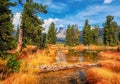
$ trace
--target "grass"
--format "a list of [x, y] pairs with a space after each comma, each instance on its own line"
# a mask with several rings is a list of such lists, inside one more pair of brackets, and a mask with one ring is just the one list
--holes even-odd
[[102, 68], [105, 68], [113, 71], [120, 72], [120, 61], [112, 60], [103, 60], [105, 61], [100, 61], [100, 64]]
[[120, 53], [118, 52], [113, 52], [108, 51], [104, 52], [100, 52], [99, 55], [100, 58], [106, 59], [107, 60], [102, 60], [99, 62], [101, 66], [102, 67], [96, 68], [92, 68], [87, 70], [87, 79], [89, 83], [90, 84], [120, 84], [120, 61], [116, 60], [119, 58], [120, 58]]
[[4, 81], [4, 84], [38, 84], [37, 81], [37, 76], [33, 74], [28, 73], [30, 74], [26, 73], [28, 74], [24, 73], [18, 72], [20, 73], [16, 73], [14, 74], [10, 77]]
[[88, 80], [90, 84], [120, 84], [120, 73], [111, 72], [111, 71], [106, 69], [100, 68], [92, 68], [88, 70], [87, 73], [87, 80]]
[[[54, 49], [49, 51], [50, 50], [44, 49], [46, 50], [36, 50], [33, 54], [32, 51], [30, 48], [32, 47], [29, 46], [27, 50], [27, 48], [23, 50], [25, 52], [21, 52], [23, 53], [17, 58], [20, 59], [21, 59], [21, 65], [19, 73], [15, 73], [13, 74], [8, 78], [4, 81], [1, 82], [0, 80], [0, 83], [4, 82], [2, 83], [7, 84], [38, 84], [38, 80], [40, 80], [36, 78], [38, 78], [38, 75], [37, 75], [40, 71], [39, 67], [38, 69], [39, 66], [44, 64], [48, 65], [54, 62], [55, 60], [55, 51]], [[4, 64], [7, 62], [3, 61], [0, 60], [1, 63], [0, 64]]]
[[[50, 78], [47, 80], [48, 84], [51, 80], [54, 80], [53, 83], [60, 82], [58, 81], [63, 82], [67, 84], [67, 80], [64, 81], [64, 79], [60, 78], [67, 75], [64, 75], [65, 71], [63, 71], [60, 73], [55, 72], [51, 72], [50, 74], [47, 74], [43, 76], [39, 76], [39, 73], [41, 73], [40, 69], [36, 67], [39, 67], [41, 65], [58, 65], [58, 66], [62, 64], [58, 63], [54, 63], [56, 58], [55, 57], [56, 52], [57, 48], [57, 45], [48, 45], [48, 49], [40, 50], [36, 50], [34, 46], [33, 47], [29, 46], [23, 50], [22, 54], [17, 58], [20, 59], [21, 59], [21, 66], [20, 71], [19, 73], [15, 73], [13, 74], [8, 78], [4, 81], [0, 81], [0, 83], [9, 84], [39, 84], [41, 82], [45, 83], [45, 79], [46, 80], [46, 78]], [[87, 79], [90, 83], [91, 84], [119, 84], [120, 82], [120, 72], [119, 74], [120, 66], [119, 61], [111, 60], [105, 60], [107, 61], [102, 61], [99, 63], [103, 66], [100, 68], [93, 68], [88, 70], [87, 73]], [[68, 53], [69, 46], [60, 45], [63, 51], [61, 52], [66, 53]], [[72, 47], [70, 48], [81, 50], [85, 48], [85, 46], [83, 45], [78, 45], [80, 46]], [[102, 47], [90, 45], [90, 48], [93, 49], [98, 49], [102, 48]], [[7, 61], [0, 60], [0, 65], [6, 65]], [[51, 77], [50, 79], [52, 73], [54, 75], [52, 79]], [[82, 63], [83, 65], [86, 64], [90, 64], [88, 63]], [[114, 54], [110, 55], [111, 56]], [[59, 78], [61, 79], [60, 81]], [[117, 53], [116, 55], [118, 55]], [[56, 78], [57, 76], [57, 80]], [[69, 66], [69, 63], [68, 64]]]
[[99, 55], [100, 58], [113, 59], [115, 59], [120, 60], [120, 52], [112, 51], [107, 51], [105, 52], [100, 52]]

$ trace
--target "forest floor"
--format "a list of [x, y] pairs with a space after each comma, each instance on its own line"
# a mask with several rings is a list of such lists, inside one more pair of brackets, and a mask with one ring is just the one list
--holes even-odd
[[[18, 73], [14, 73], [10, 75], [4, 81], [0, 81], [0, 84], [45, 84], [50, 83], [48, 84], [53, 84], [57, 82], [61, 82], [59, 84], [65, 83], [63, 84], [69, 84], [67, 81], [68, 75], [70, 80], [74, 76], [78, 83], [80, 83], [81, 82], [76, 79], [78, 79], [74, 74], [76, 73], [72, 72], [76, 70], [76, 67], [75, 69], [60, 71], [45, 73], [40, 73], [42, 72], [39, 67], [41, 65], [52, 65], [54, 64], [59, 66], [60, 65], [71, 65], [68, 63], [57, 63], [55, 62], [56, 58], [56, 51], [58, 48], [61, 49], [64, 54], [66, 54], [70, 51], [67, 50], [72, 49], [83, 50], [89, 48], [86, 46], [80, 45], [75, 47], [71, 47], [62, 45], [49, 45], [47, 49], [40, 50], [36, 50], [34, 53], [32, 52], [33, 50], [31, 46], [27, 47], [28, 48], [23, 49], [23, 51], [19, 57], [18, 58], [20, 61], [21, 59], [21, 65], [20, 70]], [[99, 61], [101, 67], [97, 68], [96, 67], [87, 69], [86, 73], [86, 77], [87, 81], [91, 84], [120, 84], [120, 52], [116, 52], [106, 51], [105, 52], [101, 52], [100, 51], [99, 56], [102, 60]], [[100, 46], [91, 45], [90, 44], [89, 49], [94, 50], [112, 49], [116, 49], [119, 47], [114, 47], [106, 46], [108, 47]], [[0, 60], [0, 65], [1, 65], [5, 66], [7, 62], [6, 61]], [[84, 64], [89, 64], [88, 62], [84, 62], [80, 64], [86, 65]], [[55, 75], [52, 80], [50, 77], [52, 76], [50, 75]], [[50, 81], [53, 80], [55, 81]], [[1, 74], [0, 76], [2, 76]], [[62, 80], [64, 81], [61, 81]]]

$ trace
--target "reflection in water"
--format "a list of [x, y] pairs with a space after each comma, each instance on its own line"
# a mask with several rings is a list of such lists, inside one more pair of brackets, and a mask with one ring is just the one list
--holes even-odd
[[56, 61], [59, 62], [66, 62], [66, 55], [65, 55], [59, 50], [60, 51], [56, 51]]
[[82, 62], [83, 62], [83, 53], [84, 52], [80, 51], [80, 56], [79, 61]]
[[66, 62], [70, 63], [81, 62], [97, 62], [98, 58], [98, 51], [89, 51], [91, 50], [87, 51], [81, 51], [73, 50], [69, 50], [69, 53], [66, 55], [64, 55], [61, 51], [57, 51], [56, 54], [56, 61], [59, 62]]

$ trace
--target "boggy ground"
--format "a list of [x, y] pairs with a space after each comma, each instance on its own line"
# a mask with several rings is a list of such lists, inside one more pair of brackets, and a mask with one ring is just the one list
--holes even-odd
[[[49, 44], [48, 49], [40, 50], [35, 50], [30, 46], [24, 49], [18, 58], [20, 61], [21, 59], [21, 67], [19, 72], [18, 73], [14, 73], [12, 74], [3, 81], [0, 81], [0, 84], [82, 84], [80, 76], [78, 74], [80, 73], [76, 72], [76, 70], [76, 69], [68, 70], [64, 70], [53, 72], [45, 73], [41, 73], [41, 71], [39, 68], [35, 68], [41, 65], [50, 65], [54, 63], [56, 58], [55, 59], [56, 50], [59, 48], [58, 45], [50, 45]], [[115, 60], [118, 58], [119, 58], [119, 52], [117, 55], [118, 57], [113, 60], [113, 59], [106, 58], [110, 60], [108, 60], [100, 61], [101, 67], [99, 68], [91, 68], [86, 71], [87, 75], [87, 80], [89, 83], [90, 84], [119, 84], [120, 74], [119, 72], [120, 68], [119, 64], [119, 60]], [[71, 49], [83, 50], [87, 48], [86, 47], [82, 45], [76, 46], [77, 47], [72, 47], [61, 45], [59, 45], [63, 53], [68, 53], [68, 50]], [[97, 49], [102, 49], [103, 47], [92, 46], [91, 44], [91, 47], [88, 48], [93, 50]], [[101, 59], [103, 55], [106, 55], [107, 52], [101, 52], [105, 54], [101, 54], [100, 52], [100, 54]], [[106, 48], [113, 49], [117, 49], [117, 47], [108, 47]], [[6, 65], [6, 60], [4, 63], [2, 60], [0, 64]], [[110, 56], [110, 57], [114, 57], [113, 51]], [[60, 65], [63, 63], [57, 63], [56, 64]], [[108, 80], [112, 80], [112, 82], [110, 81], [106, 81]], [[106, 57], [110, 54], [109, 52]], [[77, 71], [79, 71], [79, 69], [78, 68]], [[105, 76], [101, 76], [104, 75], [105, 73]], [[85, 64], [87, 63], [82, 63]], [[88, 62], [87, 64], [89, 64]]]

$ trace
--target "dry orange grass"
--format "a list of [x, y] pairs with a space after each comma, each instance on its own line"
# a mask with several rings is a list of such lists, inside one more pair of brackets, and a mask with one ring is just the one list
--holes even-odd
[[56, 50], [57, 49], [57, 45], [54, 45], [50, 44], [49, 43], [48, 48], [52, 50]]
[[17, 73], [15, 74], [14, 74], [3, 82], [3, 84], [38, 84], [37, 81], [38, 83], [37, 78], [38, 77], [33, 74], [32, 74], [28, 73], [30, 74], [26, 73], [28, 74], [24, 73]]
[[[8, 73], [5, 73], [6, 69], [7, 70], [6, 66], [7, 62], [7, 60], [2, 60], [0, 57], [0, 80], [7, 78], [9, 75]], [[0, 83], [1, 84], [1, 80]], [[3, 73], [4, 71], [4, 74]]]
[[90, 50], [97, 50], [103, 47], [101, 46], [102, 47], [94, 45], [91, 45], [89, 46]]
[[87, 79], [89, 83], [90, 84], [120, 84], [120, 74], [118, 73], [112, 72], [106, 69], [98, 68], [92, 68], [88, 70], [87, 73]]
[[100, 58], [109, 58], [116, 59], [120, 59], [120, 52], [114, 52], [116, 51], [110, 52], [112, 51], [108, 51], [104, 52], [100, 52], [99, 55]]
[[69, 48], [71, 49], [82, 50], [86, 49], [85, 48], [85, 46], [81, 44], [81, 45], [76, 46]]
[[27, 57], [27, 59], [23, 60], [22, 59], [21, 66], [20, 70], [23, 71], [32, 72], [30, 73], [35, 72], [39, 72], [39, 69], [35, 67], [39, 67], [40, 65], [47, 64], [45, 65], [49, 64], [48, 65], [54, 62], [55, 61], [55, 57], [53, 56], [54, 57], [48, 56], [50, 54], [46, 54], [46, 50], [43, 50], [42, 52], [38, 50], [35, 54], [32, 54]]
[[0, 57], [0, 65], [6, 65], [7, 61], [8, 60], [2, 60]]
[[[21, 65], [20, 72], [12, 75], [8, 78], [6, 79], [4, 83], [7, 84], [38, 84], [37, 77], [38, 77], [37, 74], [38, 73], [40, 72], [39, 66], [44, 64], [48, 64], [48, 65], [52, 63], [55, 59], [54, 55], [53, 57], [49, 56], [50, 53], [47, 54], [46, 52], [48, 51], [44, 50], [37, 50], [36, 52], [31, 54], [32, 53], [27, 53], [27, 57], [26, 54], [24, 57], [26, 58], [22, 59], [21, 60]], [[26, 52], [28, 52], [27, 50]]]
[[120, 61], [112, 60], [103, 60], [105, 61], [100, 61], [100, 66], [101, 64], [102, 68], [104, 68], [114, 71], [120, 72]]
[[69, 50], [68, 49], [64, 49], [63, 51], [62, 49], [62, 53], [67, 54], [69, 53]]
[[117, 46], [113, 47], [109, 46], [102, 46], [92, 45], [86, 46], [82, 44], [72, 47], [70, 47], [71, 49], [82, 50], [88, 49], [88, 46], [90, 50], [98, 50], [111, 49], [117, 49], [119, 47]]

